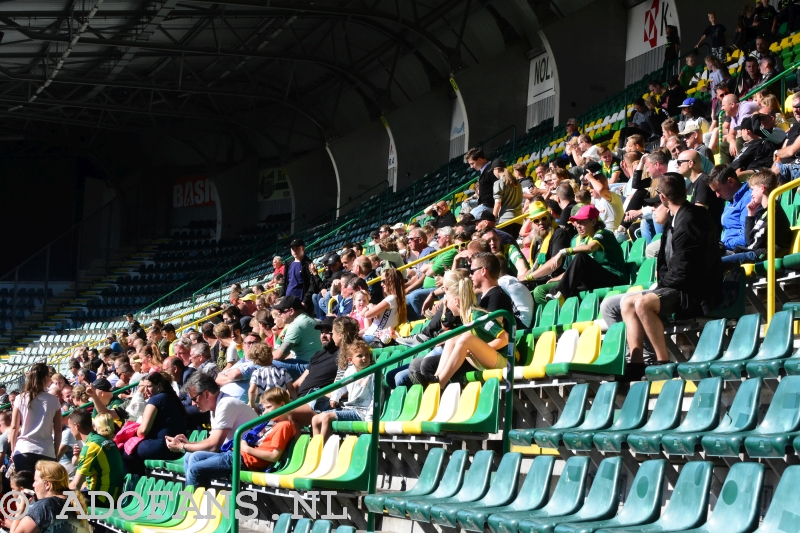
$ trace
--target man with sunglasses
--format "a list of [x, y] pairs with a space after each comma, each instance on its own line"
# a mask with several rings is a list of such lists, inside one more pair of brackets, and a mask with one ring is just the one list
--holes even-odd
[[775, 159], [782, 164], [796, 164], [800, 163], [800, 92], [793, 94], [792, 101], [792, 108], [793, 116], [797, 122], [789, 130], [785, 141], [782, 146], [775, 154]]
[[[571, 236], [568, 230], [560, 227], [552, 217], [544, 202], [534, 202], [530, 207], [528, 216], [532, 225], [531, 232], [532, 240], [530, 254], [532, 265], [531, 270], [517, 278], [521, 281], [540, 284], [562, 273], [564, 268], [551, 259], [559, 254], [561, 250], [569, 247], [571, 240]], [[546, 295], [549, 288], [545, 288], [540, 291], [534, 291], [534, 302], [542, 305], [546, 303]]]
[[434, 219], [430, 223], [437, 229], [446, 226], [453, 227], [456, 223], [456, 219], [450, 209], [449, 203], [443, 200], [432, 205], [425, 210], [425, 214], [429, 216], [434, 216]]
[[[303, 305], [297, 297], [288, 294], [272, 309], [279, 312], [285, 324], [282, 343], [273, 350], [273, 365], [286, 370], [294, 380], [298, 379], [306, 368], [313, 355], [322, 347], [315, 329], [317, 322], [306, 313]], [[294, 358], [289, 358], [290, 353], [294, 354]]]
[[715, 194], [709, 187], [707, 175], [703, 172], [701, 159], [699, 153], [693, 150], [686, 150], [680, 154], [677, 160], [678, 171], [683, 177], [688, 178], [690, 182], [686, 187], [687, 201], [696, 205], [707, 208], [716, 227], [716, 235], [718, 239], [721, 231], [720, 221], [724, 207], [724, 201]]

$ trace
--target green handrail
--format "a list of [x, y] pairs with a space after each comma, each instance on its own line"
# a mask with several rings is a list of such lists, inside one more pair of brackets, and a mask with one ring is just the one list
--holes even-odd
[[[479, 179], [479, 177], [475, 177], [456, 189], [452, 191], [433, 203], [434, 205], [449, 198], [449, 197], [454, 196], [460, 192], [468, 188]], [[425, 213], [424, 209], [413, 216], [409, 220], [412, 222], [419, 218], [419, 217]]]
[[[302, 397], [244, 424], [236, 429], [233, 438], [233, 462], [230, 501], [236, 501], [239, 490], [241, 467], [241, 438], [245, 431], [279, 416], [289, 413], [295, 408], [322, 397], [340, 388], [369, 375], [374, 375], [373, 386], [374, 390], [372, 420], [372, 435], [369, 454], [369, 466], [371, 473], [368, 484], [368, 494], [374, 494], [376, 490], [376, 482], [378, 467], [378, 452], [383, 373], [383, 369], [412, 355], [431, 350], [434, 346], [474, 328], [473, 322], [447, 332], [403, 352], [395, 354], [384, 361], [373, 365], [350, 376]], [[515, 346], [516, 318], [509, 310], [499, 310], [481, 318], [479, 322], [500, 318], [504, 318], [508, 321], [511, 331], [507, 348], [508, 356], [503, 433], [503, 452], [507, 453], [510, 448], [509, 435], [513, 413], [513, 394], [515, 359]], [[375, 515], [369, 511], [367, 531], [375, 531]], [[238, 533], [238, 520], [231, 519], [230, 533]]]
[[[62, 416], [68, 416], [77, 409], [79, 410], [94, 406], [94, 402], [91, 401], [84, 404], [70, 409], [62, 413]], [[139, 381], [120, 388], [112, 390], [113, 396], [117, 396], [119, 393], [124, 392], [133, 388], [138, 385]], [[0, 405], [0, 410], [4, 408]]]
[[[800, 61], [798, 61], [793, 64], [785, 68], [784, 71], [779, 74], [762, 85], [759, 85], [755, 87], [745, 95], [739, 98], [740, 102], [746, 100], [770, 85], [782, 80], [794, 73], [797, 68], [800, 67]], [[717, 148], [718, 149], [717, 154], [721, 155], [723, 137], [722, 129], [722, 125], [724, 118], [724, 110], [720, 110], [718, 118], [718, 126], [719, 140]]]

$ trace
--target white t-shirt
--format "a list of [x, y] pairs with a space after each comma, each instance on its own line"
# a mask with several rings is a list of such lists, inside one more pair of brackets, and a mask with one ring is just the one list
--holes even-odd
[[217, 400], [216, 409], [212, 412], [211, 421], [211, 431], [220, 429], [228, 431], [225, 441], [231, 440], [236, 429], [242, 425], [256, 418], [256, 413], [248, 405], [236, 398], [226, 396], [222, 392]]
[[389, 304], [389, 308], [384, 311], [381, 315], [373, 319], [372, 323], [369, 328], [365, 331], [365, 335], [374, 335], [377, 331], [385, 329], [394, 329], [398, 324], [398, 305], [396, 296], [392, 295], [387, 295], [383, 301]]
[[14, 407], [19, 410], [21, 422], [20, 431], [14, 452], [39, 454], [48, 457], [55, 458], [56, 450], [54, 450], [53, 431], [53, 421], [55, 414], [61, 410], [60, 403], [56, 397], [46, 392], [41, 392], [29, 403], [27, 393], [18, 395], [14, 402]]
[[618, 228], [624, 216], [624, 211], [622, 199], [618, 194], [612, 191], [611, 193], [611, 202], [602, 197], [596, 198], [592, 198], [592, 203], [598, 210], [600, 214], [600, 218], [605, 224], [606, 229], [613, 232]]
[[226, 350], [226, 362], [231, 363], [236, 363], [240, 359], [238, 350], [237, 349], [235, 341], [232, 341]]
[[498, 283], [502, 290], [508, 294], [512, 301], [513, 311], [516, 317], [528, 328], [532, 326], [534, 310], [534, 303], [531, 291], [516, 278], [509, 275], [499, 277]]

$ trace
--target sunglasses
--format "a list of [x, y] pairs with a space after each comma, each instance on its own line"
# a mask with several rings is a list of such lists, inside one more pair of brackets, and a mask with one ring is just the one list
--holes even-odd
[[686, 163], [692, 163], [692, 161], [690, 160], [679, 160], [681, 159], [675, 161], [679, 165]]
[[470, 268], [469, 270], [471, 275], [478, 271], [482, 269], [484, 267], [478, 267], [476, 268]]
[[290, 311], [291, 309], [292, 308], [288, 308], [286, 309], [282, 309], [278, 311], [281, 315], [286, 313]]
[[531, 219], [532, 224], [543, 224], [547, 222], [548, 218], [546, 217], [539, 217], [541, 218]]
[[190, 397], [191, 402], [196, 403], [198, 398], [204, 393], [201, 393], [203, 392], [199, 393], [193, 397]]

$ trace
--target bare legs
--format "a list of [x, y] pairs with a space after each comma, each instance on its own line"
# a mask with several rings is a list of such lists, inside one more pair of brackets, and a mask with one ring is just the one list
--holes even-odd
[[337, 419], [336, 416], [335, 411], [326, 411], [313, 417], [311, 421], [312, 431], [313, 436], [320, 435], [323, 437], [323, 442], [326, 442], [332, 433], [332, 422]]
[[621, 305], [623, 319], [626, 325], [626, 335], [632, 363], [640, 363], [644, 361], [642, 353], [645, 334], [652, 344], [659, 362], [669, 362], [669, 355], [667, 349], [663, 323], [658, 315], [661, 309], [660, 298], [653, 293], [634, 294], [622, 300]]
[[497, 364], [498, 352], [473, 334], [466, 332], [459, 336], [450, 339], [445, 343], [438, 367], [435, 374], [439, 379], [440, 386], [444, 387], [467, 358], [468, 351], [473, 356], [469, 360], [471, 365], [476, 366], [473, 360], [477, 360], [480, 365], [486, 368], [494, 368]]

